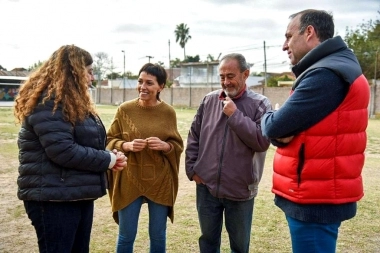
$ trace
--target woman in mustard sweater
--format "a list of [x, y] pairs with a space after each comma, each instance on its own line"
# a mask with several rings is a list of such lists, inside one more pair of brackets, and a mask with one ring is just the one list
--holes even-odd
[[128, 159], [128, 167], [120, 172], [109, 172], [109, 194], [115, 221], [119, 224], [119, 234], [117, 242], [117, 252], [133, 252], [133, 247], [137, 231], [140, 210], [143, 203], [147, 203], [149, 212], [150, 252], [166, 252], [166, 228], [167, 216], [173, 221], [174, 216], [173, 207], [176, 199], [178, 188], [178, 176], [180, 157], [183, 150], [183, 142], [177, 128], [176, 113], [172, 107], [160, 99], [159, 95], [164, 88], [167, 76], [164, 68], [155, 64], [147, 63], [140, 69], [137, 87], [138, 98], [122, 103], [119, 107], [107, 135], [107, 148], [124, 152]]

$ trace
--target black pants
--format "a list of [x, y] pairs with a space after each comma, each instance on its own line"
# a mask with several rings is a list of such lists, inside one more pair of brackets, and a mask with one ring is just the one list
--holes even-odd
[[42, 253], [68, 253], [72, 252], [85, 253], [89, 252], [90, 237], [93, 219], [94, 203], [92, 199], [88, 201], [56, 202], [34, 201], [24, 201], [24, 205], [26, 212], [34, 227], [37, 235], [39, 250]]

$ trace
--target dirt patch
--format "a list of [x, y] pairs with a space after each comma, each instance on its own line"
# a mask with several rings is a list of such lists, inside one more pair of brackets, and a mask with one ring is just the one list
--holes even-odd
[[[18, 161], [14, 159], [8, 160], [10, 159], [1, 154], [0, 155], [0, 179], [0, 222], [1, 226], [0, 233], [0, 252], [8, 253], [19, 252], [38, 252], [37, 241], [34, 229], [31, 225], [30, 222], [25, 213], [22, 200], [21, 202], [17, 197], [17, 187], [18, 165]], [[14, 140], [1, 140], [8, 142], [14, 142]]]
[[[18, 165], [17, 159], [8, 160], [3, 154], [0, 154], [0, 158], [2, 162], [0, 165], [0, 220], [1, 227], [0, 232], [0, 253], [29, 253], [38, 252], [38, 248], [37, 241], [34, 229], [29, 219], [25, 213], [22, 201], [17, 198], [17, 187]], [[95, 206], [94, 221], [91, 241], [96, 242], [102, 241], [115, 242], [118, 227], [114, 222], [112, 218], [108, 196], [105, 196], [95, 201]], [[184, 167], [184, 153], [181, 160], [179, 179], [181, 182], [176, 204], [181, 205], [181, 203], [188, 203], [190, 198], [191, 204], [195, 202], [194, 194], [195, 190], [195, 184], [187, 179]], [[114, 252], [115, 248], [115, 244], [104, 244], [100, 243], [102, 248], [92, 249], [92, 252]], [[197, 246], [196, 237], [194, 237], [194, 241], [191, 244], [195, 251]], [[140, 250], [136, 244], [136, 252], [146, 252], [144, 248]], [[177, 211], [176, 220], [187, 217], [180, 217]], [[146, 227], [146, 224], [141, 221], [140, 227]], [[175, 224], [170, 224], [170, 226], [178, 226]], [[147, 212], [142, 209], [142, 213]], [[195, 213], [194, 209], [191, 213]]]

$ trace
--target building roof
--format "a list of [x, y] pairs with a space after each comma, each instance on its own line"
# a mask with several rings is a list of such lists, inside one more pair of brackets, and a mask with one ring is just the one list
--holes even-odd
[[[274, 77], [284, 77], [285, 75], [292, 79], [295, 79], [295, 77], [293, 73], [294, 72], [288, 71], [284, 72], [280, 72], [282, 73], [274, 72], [266, 72], [267, 76], [269, 77], [273, 76]], [[257, 73], [260, 75], [264, 76], [264, 72], [259, 72], [261, 73]]]
[[26, 71], [21, 71], [17, 69], [15, 69], [11, 71], [0, 70], [0, 76], [16, 76], [25, 77], [29, 76], [30, 72]]
[[255, 86], [262, 85], [264, 81], [264, 77], [258, 76], [248, 76], [247, 80], [246, 81], [247, 86], [250, 87]]
[[166, 68], [167, 78], [168, 81], [171, 80], [169, 81], [173, 80], [179, 76], [180, 76], [181, 72], [181, 68]]
[[194, 62], [182, 63], [180, 64], [181, 68], [183, 66], [201, 66], [214, 65], [218, 65], [219, 63], [219, 61], [213, 61], [211, 62]]

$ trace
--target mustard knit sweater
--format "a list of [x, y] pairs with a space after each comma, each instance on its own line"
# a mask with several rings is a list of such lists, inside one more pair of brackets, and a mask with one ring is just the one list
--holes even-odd
[[154, 202], [160, 204], [171, 207], [168, 215], [172, 223], [174, 218], [174, 212], [173, 208], [176, 198], [178, 190], [178, 174], [179, 170], [180, 156], [183, 150], [183, 141], [178, 131], [176, 115], [174, 109], [163, 101], [156, 106], [146, 107], [139, 105], [138, 98], [123, 103], [119, 107], [112, 123], [107, 133], [107, 148], [111, 150], [115, 149], [122, 151], [122, 144], [137, 139], [144, 139], [150, 137], [157, 137], [166, 142], [171, 143], [172, 148], [169, 152], [157, 151], [146, 148], [139, 152], [124, 152], [128, 159], [128, 163], [126, 168], [119, 172], [108, 171], [109, 192], [114, 220], [118, 223], [117, 212], [127, 206], [140, 196], [144, 196]]

